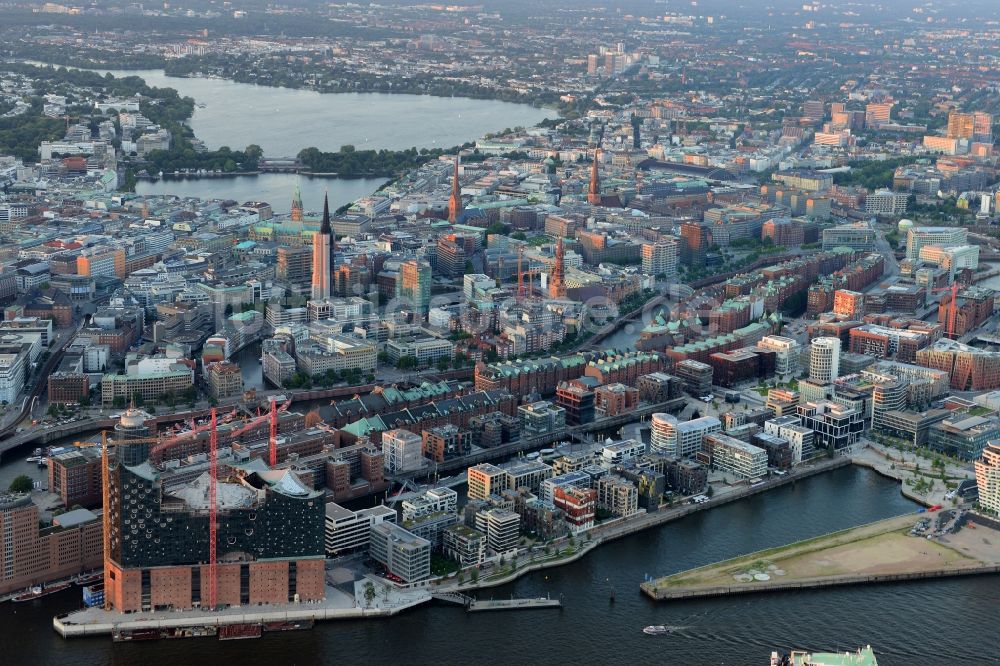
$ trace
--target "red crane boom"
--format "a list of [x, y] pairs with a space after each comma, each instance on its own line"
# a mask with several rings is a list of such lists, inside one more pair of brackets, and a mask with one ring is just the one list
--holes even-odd
[[216, 408], [211, 409], [211, 421], [209, 456], [210, 465], [209, 492], [209, 604], [211, 610], [217, 609], [217, 563], [216, 559], [217, 551], [217, 476], [218, 470], [217, 447], [217, 419]]

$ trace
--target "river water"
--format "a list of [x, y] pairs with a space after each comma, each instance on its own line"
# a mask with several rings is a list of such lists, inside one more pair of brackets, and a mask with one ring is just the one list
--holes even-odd
[[[622, 663], [687, 665], [766, 664], [772, 648], [851, 649], [871, 642], [882, 666], [1000, 663], [996, 646], [996, 600], [1000, 595], [1000, 577], [982, 577], [654, 604], [637, 590], [646, 574], [665, 575], [725, 558], [916, 510], [916, 506], [900, 495], [898, 485], [865, 469], [848, 467], [705, 512], [602, 546], [574, 564], [532, 574], [510, 585], [480, 592], [480, 597], [535, 596], [550, 594], [563, 598], [563, 610], [466, 614], [458, 607], [427, 605], [388, 620], [320, 623], [312, 631], [266, 636], [260, 640], [224, 643], [206, 639], [126, 645], [113, 645], [107, 637], [62, 641], [51, 629], [51, 615], [76, 608], [80, 598], [76, 589], [30, 604], [0, 605], [0, 637], [8, 663], [72, 664], [79, 666], [114, 663], [159, 666], [205, 662], [305, 664], [373, 663], [448, 664]], [[649, 623], [681, 627], [674, 635], [651, 637], [640, 632]], [[617, 602], [608, 602], [613, 586]]]

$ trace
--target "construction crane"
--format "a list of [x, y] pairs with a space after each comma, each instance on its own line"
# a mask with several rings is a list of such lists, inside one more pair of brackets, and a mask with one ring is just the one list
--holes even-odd
[[[208, 422], [180, 435], [166, 438], [158, 436], [136, 438], [126, 437], [120, 441], [109, 437], [108, 431], [102, 431], [101, 440], [103, 523], [103, 547], [105, 580], [109, 580], [111, 564], [111, 470], [108, 452], [110, 447], [118, 447], [138, 445], [153, 445], [150, 456], [206, 430], [209, 432], [209, 494], [208, 498], [209, 520], [209, 555], [208, 606], [212, 609], [217, 608], [217, 553], [218, 519], [217, 485], [218, 481], [218, 416], [216, 408], [212, 408]], [[292, 399], [288, 399], [278, 408], [276, 399], [271, 397], [269, 411], [250, 420], [230, 434], [235, 439], [267, 419], [269, 423], [269, 465], [277, 465], [277, 443], [278, 415], [290, 407]], [[231, 421], [236, 415], [235, 409], [224, 417], [223, 422]], [[76, 447], [95, 446], [89, 442], [75, 442]], [[104, 607], [110, 609], [111, 598], [109, 594]]]
[[[183, 441], [196, 437], [200, 433], [215, 427], [210, 422], [200, 425], [196, 425], [192, 419], [191, 430], [179, 434], [172, 437], [164, 438], [159, 438], [158, 443], [150, 452], [150, 458], [154, 459], [156, 455], [173, 446]], [[237, 411], [235, 408], [223, 418], [223, 423], [227, 423], [237, 416]]]
[[266, 420], [270, 420], [269, 433], [269, 463], [271, 467], [277, 464], [277, 437], [278, 415], [283, 412], [287, 411], [291, 404], [291, 399], [289, 398], [279, 407], [277, 407], [275, 398], [270, 397], [270, 408], [268, 412], [257, 417], [250, 419], [243, 425], [239, 427], [230, 434], [230, 438], [234, 440], [246, 433], [248, 431], [264, 422]]

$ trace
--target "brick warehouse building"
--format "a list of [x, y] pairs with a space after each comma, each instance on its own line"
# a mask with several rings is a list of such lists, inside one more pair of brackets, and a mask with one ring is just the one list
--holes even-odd
[[29, 495], [1, 494], [0, 499], [0, 532], [6, 536], [0, 544], [0, 595], [23, 590], [31, 586], [65, 578], [98, 569], [101, 563], [101, 522], [96, 514], [84, 509], [78, 509], [54, 517], [52, 526], [40, 527], [39, 510]]
[[[110, 465], [109, 532], [110, 556], [105, 565], [106, 606], [121, 612], [203, 606], [210, 599], [208, 500], [209, 477], [206, 472], [191, 482], [166, 490], [172, 470], [159, 470], [150, 463], [148, 442], [117, 447]], [[309, 490], [290, 470], [271, 470], [259, 459], [233, 469], [218, 481], [217, 604], [226, 607], [322, 600], [325, 596], [324, 567], [325, 504], [322, 491]], [[141, 412], [127, 410], [117, 431], [119, 443], [147, 435]]]

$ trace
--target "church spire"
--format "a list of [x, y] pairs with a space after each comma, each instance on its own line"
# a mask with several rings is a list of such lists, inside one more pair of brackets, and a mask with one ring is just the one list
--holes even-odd
[[328, 192], [324, 192], [324, 205], [320, 233], [330, 235], [331, 231], [330, 218], [328, 200]]
[[462, 206], [461, 192], [459, 182], [459, 168], [460, 156], [456, 155], [455, 160], [452, 189], [448, 207], [449, 211], [448, 221], [452, 223], [458, 222], [461, 217], [463, 211]]
[[588, 194], [588, 202], [593, 205], [601, 205], [601, 193], [598, 167], [599, 159], [599, 150], [595, 149], [591, 172], [589, 189]]

